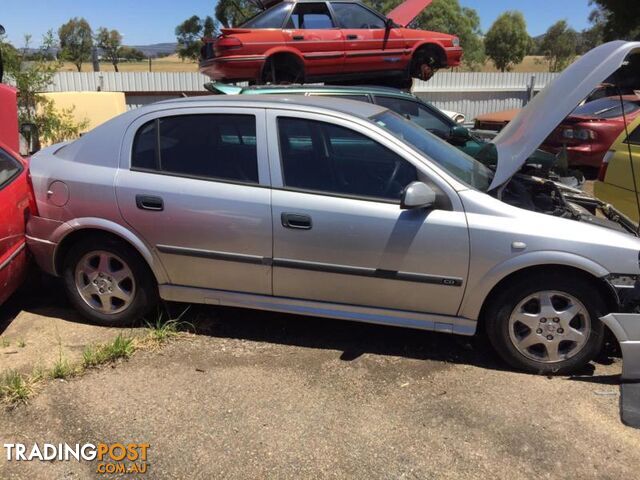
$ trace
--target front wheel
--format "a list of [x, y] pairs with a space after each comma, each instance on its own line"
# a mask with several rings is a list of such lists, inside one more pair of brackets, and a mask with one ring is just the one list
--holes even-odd
[[486, 327], [489, 339], [500, 356], [513, 367], [530, 372], [543, 374], [554, 373], [564, 374], [578, 370], [596, 356], [602, 347], [604, 327], [599, 318], [606, 313], [606, 305], [598, 289], [588, 281], [578, 276], [567, 277], [552, 275], [536, 275], [516, 281], [495, 297], [486, 312]]
[[65, 286], [69, 297], [74, 307], [93, 323], [106, 326], [126, 326], [140, 320], [157, 302], [157, 289], [155, 279], [148, 267], [133, 248], [123, 242], [112, 239], [92, 238], [80, 242], [72, 247], [64, 262], [63, 275]]

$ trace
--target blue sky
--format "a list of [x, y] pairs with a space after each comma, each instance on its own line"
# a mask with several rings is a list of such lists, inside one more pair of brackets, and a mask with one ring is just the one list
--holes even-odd
[[[179, 22], [193, 14], [202, 16], [213, 13], [215, 0], [44, 0], [0, 0], [0, 23], [5, 26], [9, 40], [17, 46], [22, 46], [24, 34], [32, 33], [35, 45], [49, 28], [55, 30], [72, 16], [84, 16], [94, 29], [101, 26], [118, 29], [123, 35], [125, 44], [145, 44], [176, 41], [172, 31]], [[480, 15], [483, 31], [487, 30], [498, 15], [504, 11], [516, 9], [524, 13], [531, 36], [539, 35], [558, 19], [566, 19], [572, 27], [579, 30], [588, 26], [589, 0], [459, 0], [462, 5], [475, 8]]]

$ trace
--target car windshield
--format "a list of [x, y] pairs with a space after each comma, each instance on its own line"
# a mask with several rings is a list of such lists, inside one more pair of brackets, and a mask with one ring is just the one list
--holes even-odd
[[269, 28], [281, 28], [288, 13], [294, 4], [290, 2], [285, 2], [276, 5], [250, 19], [240, 26], [243, 28], [264, 29]]
[[622, 116], [622, 105], [624, 105], [624, 113], [627, 115], [640, 109], [640, 105], [636, 102], [623, 100], [622, 104], [620, 98], [603, 98], [589, 102], [575, 109], [572, 115], [581, 116], [591, 116], [605, 119], [610, 118], [614, 118]]
[[429, 159], [435, 162], [442, 168], [462, 182], [478, 190], [486, 192], [493, 176], [493, 172], [484, 165], [473, 158], [410, 121], [389, 110], [371, 117], [371, 120], [391, 133], [423, 153]]

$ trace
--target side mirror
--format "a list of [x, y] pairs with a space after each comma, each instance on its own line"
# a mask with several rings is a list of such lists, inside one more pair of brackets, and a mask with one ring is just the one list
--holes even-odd
[[471, 139], [471, 136], [469, 131], [466, 127], [457, 125], [459, 126], [456, 126], [452, 127], [451, 132], [451, 137], [452, 139], [465, 142]]
[[401, 209], [428, 208], [434, 205], [436, 201], [436, 192], [429, 186], [422, 182], [416, 181], [409, 184], [404, 191], [401, 198]]
[[32, 123], [22, 123], [20, 127], [20, 133], [26, 141], [27, 145], [27, 149], [28, 155], [32, 155], [41, 149], [41, 145], [40, 144], [38, 127]]

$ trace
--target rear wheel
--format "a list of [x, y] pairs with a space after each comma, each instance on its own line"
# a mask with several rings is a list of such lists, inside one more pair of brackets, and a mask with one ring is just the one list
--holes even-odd
[[260, 80], [260, 84], [292, 84], [304, 82], [304, 67], [298, 59], [290, 55], [276, 55], [267, 59], [262, 72]]
[[64, 262], [63, 275], [65, 286], [71, 302], [91, 323], [108, 326], [125, 326], [140, 320], [155, 304], [158, 298], [156, 282], [148, 267], [133, 248], [123, 242], [112, 239], [102, 239], [94, 237], [81, 241], [72, 247]]
[[602, 347], [604, 328], [599, 318], [606, 313], [606, 305], [598, 289], [584, 278], [576, 276], [568, 277], [553, 275], [537, 275], [516, 281], [493, 299], [486, 312], [486, 326], [489, 339], [498, 353], [513, 367], [535, 373], [569, 373], [582, 367], [595, 357]]

